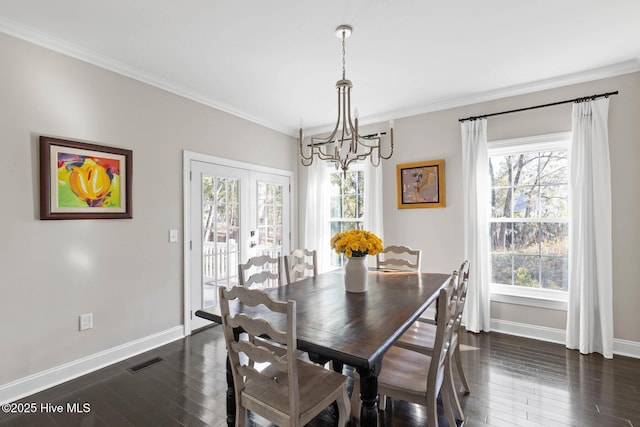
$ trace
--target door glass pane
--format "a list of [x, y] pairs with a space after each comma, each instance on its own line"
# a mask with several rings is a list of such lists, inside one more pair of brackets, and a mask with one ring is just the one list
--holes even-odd
[[268, 254], [272, 256], [284, 255], [282, 246], [283, 238], [282, 234], [283, 220], [282, 211], [283, 207], [282, 194], [284, 190], [282, 184], [257, 181], [257, 218], [258, 234], [256, 251], [256, 255]]
[[239, 199], [238, 195], [239, 187], [239, 180], [232, 178], [203, 176], [202, 181], [203, 221], [202, 270], [203, 278], [202, 282], [203, 308], [207, 308], [217, 304], [217, 288], [221, 285], [227, 287], [237, 285], [237, 268], [239, 256]]

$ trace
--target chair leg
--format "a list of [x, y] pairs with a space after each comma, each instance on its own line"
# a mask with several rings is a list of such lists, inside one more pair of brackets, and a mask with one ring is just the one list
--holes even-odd
[[470, 394], [470, 388], [463, 369], [461, 358], [460, 347], [459, 343], [454, 350], [454, 356], [456, 363], [458, 373], [463, 385], [465, 395], [466, 394]]
[[437, 393], [435, 393], [435, 390], [430, 390], [432, 389], [428, 387], [426, 396], [427, 418], [427, 425], [430, 427], [439, 427], [438, 421], [437, 410]]
[[351, 412], [351, 407], [347, 390], [345, 385], [342, 391], [341, 397], [336, 400], [338, 408], [339, 417], [338, 424], [339, 427], [345, 427], [348, 423], [350, 418]]
[[451, 357], [448, 358], [445, 370], [446, 369], [444, 382], [447, 386], [450, 395], [449, 402], [453, 401], [453, 407], [457, 416], [455, 417], [460, 420], [465, 420], [464, 414], [459, 401], [455, 386], [454, 378], [453, 373], [453, 369]]
[[238, 402], [237, 404], [236, 417], [235, 425], [238, 426], [245, 426], [246, 424], [246, 410], [245, 408], [240, 406]]
[[445, 379], [443, 382], [442, 387], [440, 394], [444, 408], [445, 416], [450, 427], [454, 427], [458, 426], [457, 425], [453, 412], [453, 408], [451, 404], [451, 399], [452, 395], [456, 396], [454, 392], [451, 388], [451, 384]]
[[383, 394], [380, 394], [379, 397], [379, 401], [378, 405], [379, 407], [379, 411], [385, 411], [386, 409], [387, 396]]
[[351, 399], [351, 413], [354, 419], [358, 421], [360, 417], [361, 406], [360, 391], [360, 384], [358, 374], [354, 372], [354, 381]]

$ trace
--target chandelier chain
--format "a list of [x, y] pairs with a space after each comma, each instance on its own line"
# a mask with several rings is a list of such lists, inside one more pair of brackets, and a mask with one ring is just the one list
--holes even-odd
[[345, 30], [343, 30], [342, 33], [342, 77], [343, 81], [346, 77], [345, 76], [345, 62], [346, 64], [345, 58], [346, 54], [345, 43]]

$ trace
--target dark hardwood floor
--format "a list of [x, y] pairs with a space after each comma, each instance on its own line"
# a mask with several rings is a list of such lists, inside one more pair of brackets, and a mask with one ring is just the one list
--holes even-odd
[[[472, 389], [471, 395], [464, 396], [462, 402], [466, 417], [465, 426], [611, 426], [640, 427], [640, 360], [618, 356], [608, 361], [598, 355], [582, 356], [578, 352], [566, 350], [564, 346], [494, 333], [477, 335], [466, 333], [462, 335], [463, 364]], [[225, 426], [225, 420], [225, 346], [220, 327], [212, 327], [178, 341], [20, 400], [36, 408], [33, 414], [0, 414], [0, 426]], [[386, 412], [380, 415], [380, 426], [426, 426], [425, 407], [397, 401], [389, 401]], [[335, 426], [334, 410], [330, 407], [309, 426]], [[133, 373], [127, 369], [159, 356], [161, 361]], [[255, 416], [250, 418], [250, 426], [270, 426], [268, 422]], [[62, 404], [62, 413], [47, 412], [55, 409]], [[442, 419], [440, 425], [447, 426], [446, 420]], [[351, 375], [350, 369], [345, 368], [345, 374]]]

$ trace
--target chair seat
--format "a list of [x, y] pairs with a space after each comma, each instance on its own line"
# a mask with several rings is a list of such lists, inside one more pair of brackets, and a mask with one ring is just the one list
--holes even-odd
[[[408, 349], [428, 355], [431, 355], [435, 342], [437, 327], [438, 326], [423, 322], [416, 322], [393, 344], [396, 346]], [[458, 339], [458, 334], [454, 331], [451, 342], [450, 348], [454, 349], [457, 347]]]
[[[348, 381], [345, 376], [319, 366], [298, 359], [299, 398], [300, 406], [300, 418], [305, 422], [313, 418], [318, 412], [318, 408], [322, 409], [330, 405], [336, 398], [335, 391]], [[261, 409], [265, 404], [285, 413], [289, 413], [289, 394], [253, 381], [247, 381], [245, 390], [241, 393], [242, 405], [246, 408], [259, 414]], [[288, 381], [287, 374], [280, 372], [268, 365], [262, 372], [272, 376], [279, 384], [284, 384]]]
[[[430, 365], [431, 361], [431, 357], [420, 353], [398, 347], [391, 347], [385, 354], [383, 360], [382, 369], [378, 379], [379, 384], [383, 384], [384, 390], [396, 390], [396, 393], [384, 393], [385, 394], [392, 394], [397, 397], [400, 391], [403, 396], [407, 393], [424, 396], [426, 393], [428, 371], [424, 367]], [[415, 399], [404, 399], [402, 400], [415, 401]], [[379, 394], [384, 394], [382, 389]]]

